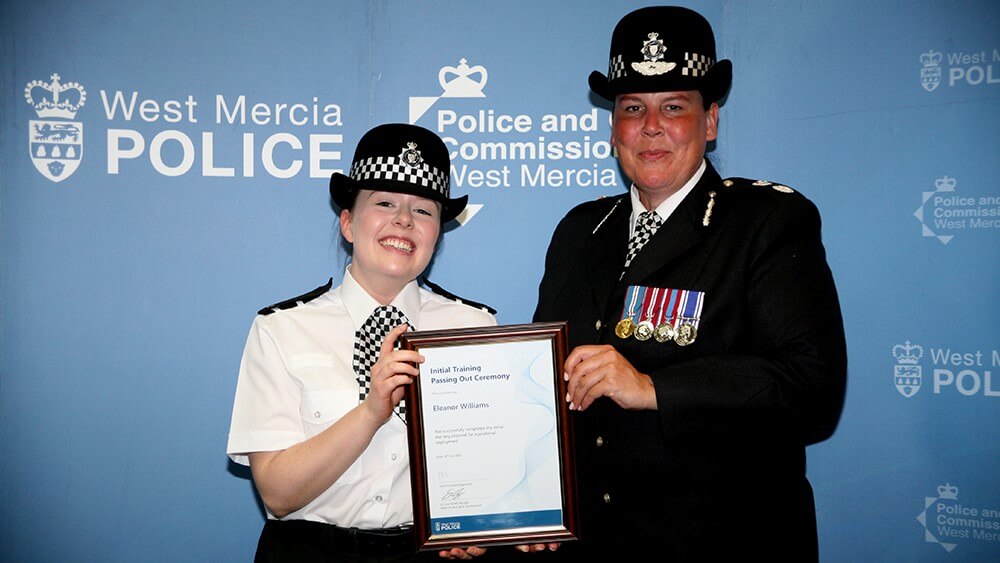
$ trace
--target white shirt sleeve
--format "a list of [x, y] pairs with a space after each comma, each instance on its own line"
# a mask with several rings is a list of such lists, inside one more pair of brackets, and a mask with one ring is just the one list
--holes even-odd
[[227, 452], [233, 461], [245, 465], [249, 464], [246, 454], [259, 451], [275, 451], [285, 449], [306, 439], [300, 414], [301, 391], [290, 376], [280, 349], [268, 329], [268, 316], [258, 316], [253, 322], [242, 358], [235, 398]]

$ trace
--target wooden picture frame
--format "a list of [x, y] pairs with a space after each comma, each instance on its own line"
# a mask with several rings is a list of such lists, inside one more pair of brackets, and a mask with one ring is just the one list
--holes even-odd
[[577, 539], [578, 525], [572, 431], [563, 372], [567, 349], [567, 326], [563, 321], [477, 328], [409, 332], [400, 337], [401, 347], [419, 352], [425, 359], [413, 384], [406, 386], [406, 406], [415, 528], [418, 550], [490, 545], [551, 543]]

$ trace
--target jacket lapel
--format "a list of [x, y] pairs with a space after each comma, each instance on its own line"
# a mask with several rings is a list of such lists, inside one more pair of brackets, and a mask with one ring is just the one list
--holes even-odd
[[590, 282], [595, 304], [602, 310], [607, 306], [619, 281], [626, 255], [629, 232], [629, 221], [631, 213], [631, 201], [626, 193], [620, 202], [610, 213], [592, 236], [592, 247], [586, 267], [585, 277]]

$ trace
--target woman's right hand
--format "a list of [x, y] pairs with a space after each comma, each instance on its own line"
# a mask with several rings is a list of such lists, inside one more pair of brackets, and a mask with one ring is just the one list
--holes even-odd
[[410, 350], [395, 349], [398, 337], [409, 329], [409, 324], [402, 324], [389, 332], [383, 341], [378, 359], [371, 369], [371, 388], [363, 404], [373, 418], [381, 424], [388, 420], [392, 415], [394, 407], [402, 400], [405, 391], [403, 386], [411, 383], [413, 378], [420, 374], [417, 365], [425, 360], [418, 352]]

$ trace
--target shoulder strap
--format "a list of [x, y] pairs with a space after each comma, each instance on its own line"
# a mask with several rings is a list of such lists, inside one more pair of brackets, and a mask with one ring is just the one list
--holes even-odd
[[327, 283], [305, 294], [270, 305], [259, 310], [257, 314], [264, 315], [269, 315], [274, 313], [279, 310], [285, 310], [293, 308], [299, 305], [315, 299], [330, 290], [332, 283], [332, 276]]
[[444, 297], [455, 301], [490, 313], [495, 315], [497, 311], [487, 305], [462, 298], [449, 292], [441, 287], [431, 282], [425, 276], [422, 280], [424, 284], [433, 292]]

